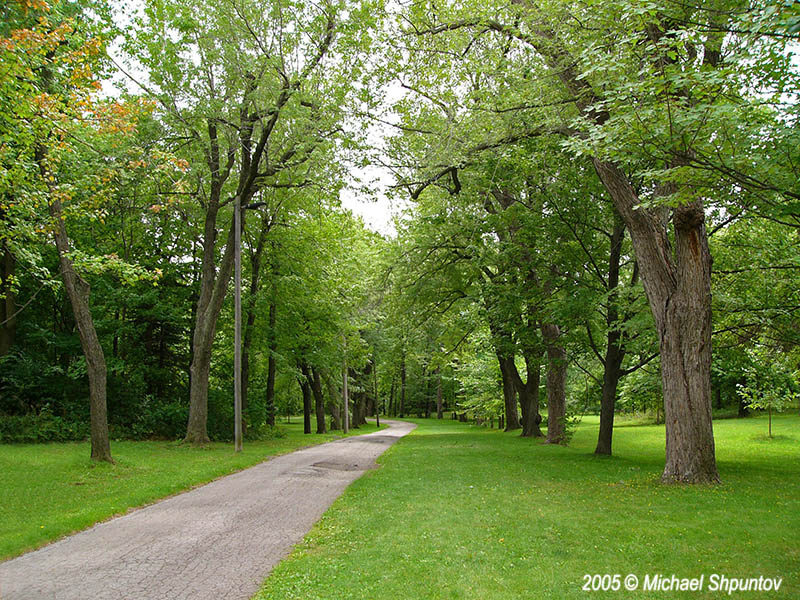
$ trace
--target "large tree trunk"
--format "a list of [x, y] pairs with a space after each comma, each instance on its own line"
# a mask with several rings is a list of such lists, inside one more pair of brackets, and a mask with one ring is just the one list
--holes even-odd
[[665, 482], [703, 483], [719, 481], [716, 465], [711, 410], [712, 402], [710, 384], [711, 346], [711, 262], [702, 202], [698, 200], [675, 208], [672, 217], [676, 247], [673, 255], [666, 229], [664, 210], [638, 208], [638, 197], [625, 176], [616, 165], [595, 159], [595, 167], [630, 232], [642, 280], [659, 335], [666, 431], [666, 465], [661, 480]]
[[318, 369], [312, 367], [311, 372], [312, 377], [311, 384], [315, 405], [315, 412], [317, 428], [316, 433], [320, 434], [327, 433], [325, 417], [325, 413], [324, 398], [320, 373]]
[[605, 357], [603, 361], [604, 369], [601, 398], [600, 424], [597, 444], [595, 454], [610, 455], [612, 451], [612, 441], [615, 407], [618, 385], [623, 373], [621, 368], [625, 353], [622, 343], [622, 337], [619, 325], [618, 291], [622, 244], [624, 237], [625, 227], [619, 216], [615, 212], [615, 225], [611, 238], [607, 283], [608, 289], [608, 305], [606, 318], [607, 334]]
[[60, 201], [54, 195], [51, 200], [50, 211], [55, 223], [55, 230], [54, 234], [63, 281], [72, 307], [85, 359], [89, 384], [91, 447], [91, 459], [97, 461], [113, 462], [110, 447], [107, 416], [107, 399], [106, 395], [107, 371], [103, 350], [96, 332], [89, 306], [90, 285], [77, 274], [69, 257], [70, 247]]
[[11, 283], [15, 272], [16, 262], [12, 253], [4, 244], [0, 261], [0, 357], [5, 356], [13, 345], [16, 337], [16, 311], [15, 298]]
[[[711, 294], [710, 281], [711, 263], [702, 202], [698, 200], [675, 208], [673, 216], [676, 245], [675, 255], [671, 251], [663, 208], [643, 208], [636, 193], [627, 177], [615, 163], [593, 157], [594, 165], [618, 212], [630, 233], [642, 280], [659, 334], [666, 427], [666, 465], [661, 480], [665, 482], [703, 483], [720, 481], [716, 466], [711, 412], [710, 375], [711, 351]], [[588, 80], [579, 77], [578, 63], [560, 41], [558, 35], [541, 22], [535, 27], [536, 39], [529, 40], [561, 81], [583, 115], [601, 126], [610, 115], [597, 104], [598, 99]], [[704, 63], [715, 66], [721, 57], [717, 48], [709, 46]], [[536, 13], [540, 10], [530, 2], [522, 2]], [[666, 30], [654, 29], [654, 34], [660, 38]], [[715, 35], [712, 42], [719, 45], [720, 37]]]
[[546, 443], [553, 444], [561, 444], [566, 442], [566, 395], [567, 353], [559, 338], [561, 335], [560, 328], [554, 324], [542, 324], [541, 329], [547, 350], [548, 364], [546, 379], [546, 387], [548, 410], [548, 427]]

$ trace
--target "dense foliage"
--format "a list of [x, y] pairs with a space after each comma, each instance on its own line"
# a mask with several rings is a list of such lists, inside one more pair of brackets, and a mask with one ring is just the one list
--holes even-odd
[[[0, 8], [0, 255], [0, 441], [96, 440], [106, 420], [112, 438], [181, 438], [198, 443], [233, 436], [233, 213], [238, 201], [243, 215], [243, 393], [246, 435], [268, 436], [277, 418], [303, 412], [306, 432], [344, 426], [343, 382], [348, 380], [351, 427], [375, 413], [473, 419], [558, 443], [568, 443], [571, 423], [583, 413], [601, 413], [597, 453], [610, 454], [615, 413], [629, 412], [667, 420], [668, 452], [664, 480], [716, 481], [711, 413], [745, 416], [750, 410], [784, 410], [796, 402], [800, 359], [800, 203], [797, 48], [800, 4], [716, 0], [699, 6], [627, 0], [516, 2], [496, 8], [477, 1], [388, 5], [372, 0], [328, 0], [320, 4], [173, 2], [147, 0], [134, 14], [100, 1], [54, 2], [18, 0]], [[369, 162], [392, 170], [396, 184], [387, 193], [405, 201], [392, 235], [374, 233], [340, 203], [340, 194], [369, 193], [352, 179]], [[708, 414], [690, 435], [670, 429], [689, 414]]]

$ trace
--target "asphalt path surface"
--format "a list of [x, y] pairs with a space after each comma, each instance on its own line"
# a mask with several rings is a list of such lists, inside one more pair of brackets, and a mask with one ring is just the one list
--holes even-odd
[[244, 600], [253, 596], [272, 569], [308, 531], [349, 484], [375, 465], [375, 458], [416, 426], [408, 423], [387, 421], [388, 428], [370, 434], [338, 440], [287, 454], [111, 520], [20, 557], [0, 563], [0, 600]]

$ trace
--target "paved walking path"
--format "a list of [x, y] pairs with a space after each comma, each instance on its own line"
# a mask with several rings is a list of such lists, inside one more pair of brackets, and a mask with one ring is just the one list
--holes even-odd
[[388, 422], [391, 427], [370, 434], [327, 443], [284, 455], [185, 493], [100, 524], [31, 553], [0, 564], [0, 600], [243, 600], [251, 597], [275, 565], [297, 544], [335, 499], [376, 460], [382, 452], [416, 426], [401, 422]]

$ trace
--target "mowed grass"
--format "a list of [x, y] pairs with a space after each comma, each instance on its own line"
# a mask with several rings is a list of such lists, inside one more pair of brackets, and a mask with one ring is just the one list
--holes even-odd
[[[773, 419], [774, 440], [766, 440], [767, 418], [714, 422], [721, 486], [666, 486], [658, 483], [664, 460], [664, 426], [622, 427], [615, 431], [613, 458], [594, 457], [598, 418], [585, 417], [568, 448], [548, 446], [510, 434], [448, 421], [420, 420], [418, 428], [380, 457], [381, 468], [370, 472], [350, 486], [290, 556], [275, 569], [256, 598], [260, 600], [317, 599], [516, 599], [610, 597], [639, 598], [721, 598], [728, 594], [708, 591], [710, 574], [732, 577], [783, 577], [779, 592], [740, 592], [732, 597], [800, 599], [800, 417], [787, 414]], [[658, 573], [679, 578], [705, 576], [704, 592], [641, 591], [644, 577]], [[640, 581], [638, 591], [582, 591], [586, 574], [635, 574]]]
[[[341, 437], [341, 432], [303, 435], [301, 420], [290, 425], [280, 424], [287, 436], [258, 442], [245, 442], [243, 451], [235, 455], [232, 444], [214, 443], [200, 449], [176, 442], [112, 442], [112, 453], [117, 464], [94, 464], [89, 460], [90, 451], [88, 442], [29, 445], [0, 445], [0, 560], [17, 555], [135, 507], [166, 497], [258, 463], [272, 456]], [[376, 431], [376, 426], [372, 423], [352, 431], [352, 435]]]

